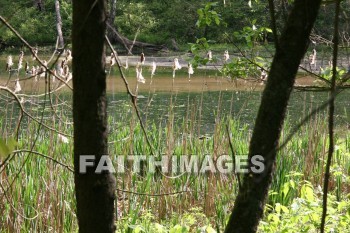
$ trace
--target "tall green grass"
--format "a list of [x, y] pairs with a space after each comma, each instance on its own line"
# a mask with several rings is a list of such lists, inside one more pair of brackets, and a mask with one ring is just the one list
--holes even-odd
[[[203, 174], [148, 174], [146, 166], [143, 173], [134, 173], [129, 165], [123, 174], [116, 173], [117, 183], [117, 221], [120, 232], [132, 232], [142, 219], [143, 227], [153, 227], [154, 222], [162, 223], [165, 228], [170, 228], [185, 222], [193, 222], [193, 218], [197, 219], [197, 225], [210, 225], [216, 230], [221, 231], [225, 225], [238, 191], [237, 177], [232, 174], [207, 173]], [[0, 181], [7, 194], [1, 188], [0, 214], [1, 232], [77, 232], [73, 173], [54, 161], [37, 154], [22, 152], [11, 155], [10, 160], [0, 171]], [[244, 116], [240, 114], [223, 114], [223, 100], [220, 92], [218, 101], [211, 111], [214, 120], [213, 127], [202, 126], [204, 116], [203, 93], [199, 101], [192, 102], [188, 96], [185, 113], [180, 117], [176, 112], [178, 108], [176, 94], [171, 94], [167, 114], [161, 115], [158, 119], [149, 117], [150, 111], [144, 111], [143, 118], [156, 157], [164, 155], [171, 157], [180, 155], [197, 156], [202, 159], [208, 154], [216, 158], [221, 155], [233, 155], [228, 144], [231, 137], [235, 155], [247, 155], [252, 126], [243, 120]], [[328, 142], [327, 137], [327, 119], [323, 113], [319, 113], [300, 129], [287, 145], [278, 152], [274, 177], [270, 190], [265, 221], [271, 223], [267, 216], [275, 213], [277, 205], [292, 206], [300, 196], [304, 195], [306, 188], [310, 183], [316, 197], [322, 194], [316, 192], [322, 184]], [[109, 151], [113, 164], [117, 164], [117, 156], [140, 155], [153, 156], [130, 104], [120, 104], [117, 112], [109, 111]], [[19, 134], [17, 149], [30, 149], [73, 167], [73, 141], [70, 137], [68, 144], [63, 143], [55, 132], [40, 126], [35, 122], [26, 118], [22, 122]], [[47, 100], [44, 108], [43, 99], [30, 99], [24, 105], [34, 117], [63, 133], [72, 135], [73, 131], [70, 103], [64, 104], [61, 99], [68, 98], [55, 93], [52, 97], [53, 109]], [[339, 133], [332, 169], [331, 192], [337, 202], [349, 200], [350, 148], [350, 136], [345, 133]], [[6, 95], [1, 98], [4, 107], [1, 109], [0, 134], [2, 138], [16, 137], [14, 133], [18, 119], [19, 109], [15, 103], [8, 100]], [[287, 118], [280, 141], [283, 142], [292, 131], [295, 119]], [[231, 98], [231, 112], [235, 105]], [[230, 136], [225, 132], [228, 126]], [[178, 194], [170, 194], [179, 191], [184, 191]]]

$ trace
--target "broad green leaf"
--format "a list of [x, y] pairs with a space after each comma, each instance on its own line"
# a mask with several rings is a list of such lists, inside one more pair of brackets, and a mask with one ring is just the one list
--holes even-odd
[[205, 230], [206, 233], [216, 233], [216, 232], [211, 226], [207, 226]]
[[301, 197], [307, 200], [308, 201], [312, 201], [310, 202], [314, 201], [315, 197], [314, 198], [314, 193], [313, 189], [310, 185], [306, 184], [304, 184], [301, 189]]
[[282, 205], [280, 206], [282, 211], [283, 212], [288, 214], [289, 213], [289, 209], [285, 206]]
[[178, 224], [176, 225], [172, 228], [170, 229], [169, 233], [185, 233], [189, 232], [188, 228], [184, 226], [178, 225]]
[[0, 158], [3, 158], [7, 156], [13, 152], [17, 144], [16, 140], [12, 138], [10, 139], [5, 140], [1, 138], [0, 139]]

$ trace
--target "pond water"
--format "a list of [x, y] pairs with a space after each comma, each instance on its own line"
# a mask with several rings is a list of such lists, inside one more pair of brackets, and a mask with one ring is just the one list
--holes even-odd
[[[242, 122], [252, 126], [259, 106], [264, 84], [253, 80], [247, 81], [242, 80], [234, 82], [222, 76], [218, 70], [196, 70], [194, 75], [189, 80], [186, 68], [177, 72], [174, 80], [172, 76], [172, 69], [168, 67], [158, 67], [155, 75], [151, 80], [149, 67], [145, 67], [143, 74], [146, 79], [146, 84], [138, 84], [138, 105], [143, 118], [148, 123], [153, 123], [164, 128], [170, 115], [174, 117], [174, 122], [178, 124], [185, 122], [193, 121], [200, 125], [201, 133], [212, 133], [216, 121], [228, 117], [234, 117]], [[107, 74], [108, 109], [109, 115], [117, 121], [131, 116], [132, 110], [130, 99], [125, 90], [125, 86], [116, 69], [106, 70]], [[293, 125], [312, 110], [328, 100], [328, 92], [293, 91], [288, 109], [288, 117]], [[338, 95], [336, 101], [336, 125], [341, 126], [348, 125], [350, 119], [348, 115], [350, 108], [349, 96], [350, 91], [346, 90]], [[36, 81], [32, 80], [20, 81], [22, 88], [21, 93], [41, 93], [44, 89], [44, 80]], [[132, 90], [134, 92], [137, 84], [135, 71], [132, 66], [125, 74]], [[63, 88], [59, 94], [60, 98], [71, 101], [71, 91], [67, 88]], [[8, 77], [6, 73], [0, 71], [0, 85], [4, 85], [7, 81]], [[6, 115], [5, 108], [1, 107], [0, 116]], [[8, 87], [14, 88], [13, 77]], [[1, 106], [6, 106], [2, 98], [0, 98]], [[320, 112], [319, 114], [325, 114], [327, 109]], [[22, 74], [18, 77], [22, 79], [26, 75]]]
[[[245, 123], [252, 127], [258, 110], [262, 93], [261, 91], [235, 90], [220, 90], [222, 91], [188, 92], [179, 92], [175, 94], [161, 92], [151, 93], [143, 92], [139, 94], [143, 97], [138, 99], [138, 105], [141, 112], [146, 119], [157, 123], [161, 122], [165, 125], [171, 108], [173, 112], [175, 121], [182, 123], [184, 119], [196, 119], [201, 126], [202, 130], [207, 133], [212, 132], [217, 118], [224, 119], [229, 116], [240, 120], [240, 122]], [[329, 97], [328, 93], [322, 92], [302, 92], [296, 91], [292, 94], [288, 109], [288, 117], [292, 126], [316, 108], [323, 104]], [[347, 113], [350, 112], [349, 91], [344, 91], [337, 96], [336, 107], [336, 125], [343, 126], [348, 124], [350, 119]], [[124, 93], [111, 93], [109, 96], [109, 114], [121, 117], [120, 106], [129, 105], [130, 100]], [[327, 108], [318, 113], [318, 115], [327, 113]]]

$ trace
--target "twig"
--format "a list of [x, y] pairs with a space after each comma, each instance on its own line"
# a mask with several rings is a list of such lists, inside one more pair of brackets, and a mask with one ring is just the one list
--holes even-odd
[[0, 86], [0, 90], [2, 90], [6, 91], [12, 95], [15, 99], [19, 106], [22, 112], [26, 115], [31, 119], [48, 129], [64, 136], [71, 137], [73, 136], [59, 131], [45, 124], [37, 119], [26, 111], [23, 106], [18, 97], [19, 95], [16, 94], [11, 90], [7, 87]]
[[148, 146], [149, 146], [151, 155], [155, 155], [153, 151], [154, 151], [151, 143], [149, 139], [143, 122], [141, 116], [140, 112], [137, 106], [137, 96], [132, 93], [130, 89], [129, 85], [126, 79], [121, 67], [122, 67], [117, 53], [114, 49], [107, 36], [105, 36], [106, 42], [107, 40], [108, 45], [112, 51], [116, 59], [116, 62], [121, 75], [123, 81], [125, 85], [127, 92], [131, 99], [132, 104], [136, 112], [142, 130]]
[[325, 83], [330, 84], [330, 81], [319, 75], [313, 72], [312, 72], [304, 67], [300, 65], [299, 64], [299, 68], [309, 74], [316, 77], [316, 78], [321, 80], [322, 81], [327, 82]]
[[63, 163], [55, 159], [54, 158], [39, 152], [35, 151], [34, 151], [23, 149], [19, 150], [16, 150], [12, 152], [13, 154], [26, 153], [30, 153], [35, 154], [52, 161], [64, 167], [69, 170], [69, 171], [74, 172], [73, 168], [70, 167], [70, 166]]
[[325, 229], [325, 224], [327, 212], [327, 204], [328, 188], [330, 176], [330, 168], [334, 151], [334, 122], [335, 102], [335, 98], [333, 97], [336, 93], [337, 89], [336, 88], [337, 64], [338, 53], [339, 33], [338, 34], [339, 28], [339, 24], [340, 4], [340, 0], [336, 0], [335, 13], [334, 27], [333, 48], [333, 55], [331, 87], [331, 97], [329, 107], [329, 119], [328, 123], [329, 137], [329, 146], [327, 159], [326, 166], [324, 181], [323, 200], [323, 208], [321, 220], [321, 225], [320, 227], [321, 233], [324, 233]]
[[236, 154], [235, 154], [231, 139], [230, 133], [229, 131], [229, 127], [227, 123], [226, 125], [226, 131], [228, 138], [230, 148], [233, 158], [234, 170], [234, 174], [237, 178], [238, 184], [239, 189], [241, 189], [242, 185], [241, 187], [241, 182], [240, 177], [235, 168], [235, 158]]

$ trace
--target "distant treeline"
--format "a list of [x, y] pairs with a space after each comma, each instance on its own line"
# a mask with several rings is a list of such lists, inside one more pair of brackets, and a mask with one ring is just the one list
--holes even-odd
[[[163, 0], [109, 0], [110, 9], [114, 9], [111, 4], [116, 3], [115, 17], [110, 13], [110, 17], [114, 17], [113, 26], [123, 35], [132, 40], [137, 34], [137, 40], [155, 44], [165, 44], [171, 49], [174, 45], [174, 40], [179, 44], [193, 42], [197, 38], [205, 37], [218, 43], [225, 43], [232, 36], [234, 31], [238, 31], [247, 26], [251, 27], [254, 21], [255, 26], [270, 27], [268, 5], [267, 1], [251, 0], [232, 0], [218, 1], [210, 10], [216, 11], [221, 20], [219, 25], [213, 24], [209, 26], [198, 28], [196, 24], [198, 17], [197, 11], [211, 1], [197, 0], [175, 0], [171, 1]], [[56, 23], [55, 0], [1, 0], [0, 5], [0, 14], [30, 43], [37, 46], [55, 44], [57, 36]], [[333, 29], [329, 23], [334, 19], [334, 8], [332, 4], [323, 5], [313, 33], [329, 39]], [[66, 43], [70, 43], [72, 18], [72, 0], [59, 0], [62, 23], [62, 30]], [[278, 32], [287, 19], [292, 1], [276, 0], [275, 11]], [[18, 46], [21, 42], [2, 24], [0, 30], [0, 49], [9, 46]], [[350, 1], [342, 1], [341, 31], [345, 36], [349, 36], [350, 28]], [[273, 41], [272, 34], [266, 40]]]

